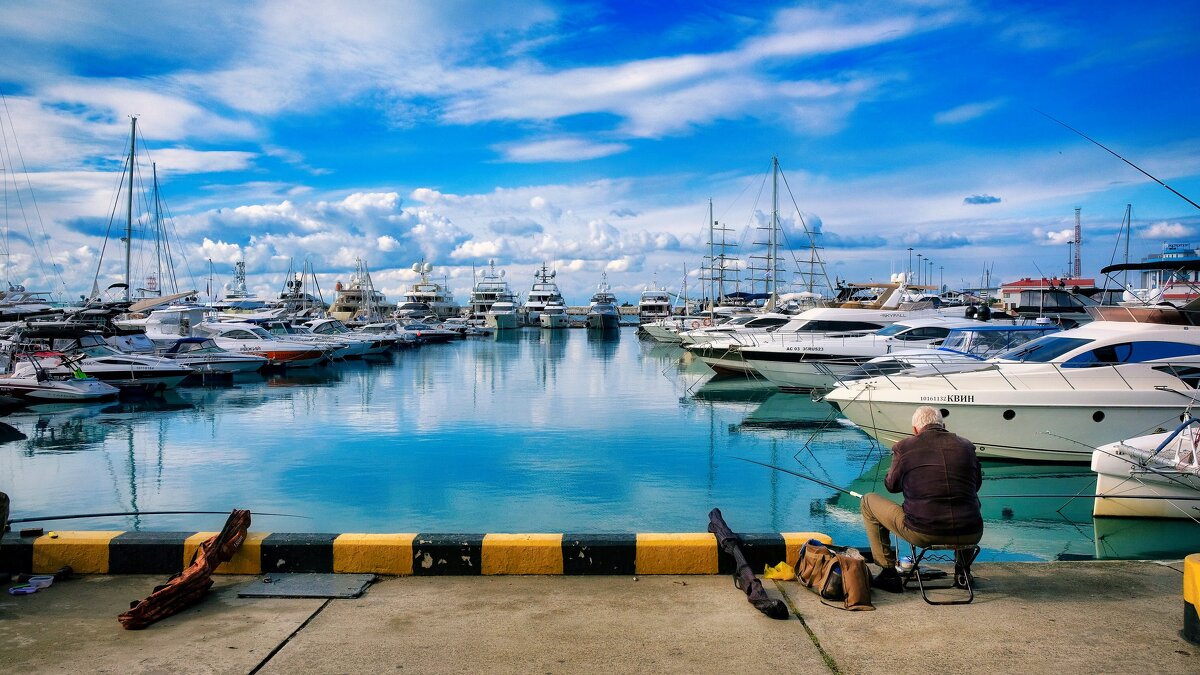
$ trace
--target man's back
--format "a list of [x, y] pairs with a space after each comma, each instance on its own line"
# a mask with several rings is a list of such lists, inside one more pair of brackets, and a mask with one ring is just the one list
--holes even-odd
[[977, 493], [982, 481], [982, 471], [973, 444], [938, 425], [928, 425], [918, 434], [894, 445], [892, 465], [884, 483], [890, 492], [904, 492], [903, 509], [907, 526], [916, 531], [936, 535], [952, 535], [979, 532], [983, 527]]

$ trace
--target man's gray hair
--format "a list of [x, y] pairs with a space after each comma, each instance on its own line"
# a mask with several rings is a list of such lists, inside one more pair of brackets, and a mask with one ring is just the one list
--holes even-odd
[[912, 426], [918, 431], [931, 424], [944, 425], [943, 415], [936, 409], [930, 406], [922, 406], [917, 408], [912, 417]]

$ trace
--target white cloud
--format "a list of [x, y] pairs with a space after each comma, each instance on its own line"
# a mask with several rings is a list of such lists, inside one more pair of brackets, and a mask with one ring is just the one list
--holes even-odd
[[991, 112], [1004, 104], [1004, 99], [994, 99], [994, 100], [964, 104], [948, 110], [936, 113], [933, 118], [935, 123], [943, 125], [964, 123], [981, 117]]
[[1145, 228], [1141, 234], [1142, 238], [1153, 239], [1180, 239], [1190, 237], [1193, 235], [1194, 230], [1180, 223], [1170, 223], [1163, 221], [1154, 223]]
[[580, 138], [561, 137], [520, 143], [503, 144], [494, 147], [506, 161], [527, 163], [532, 162], [542, 162], [579, 161], [604, 157], [627, 151], [629, 146], [622, 143], [599, 143]]

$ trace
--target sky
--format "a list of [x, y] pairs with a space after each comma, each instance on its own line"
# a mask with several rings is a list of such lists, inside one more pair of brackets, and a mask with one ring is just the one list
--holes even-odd
[[[329, 2], [19, 2], [0, 0], [0, 107], [8, 281], [72, 298], [123, 279], [124, 203], [117, 204], [132, 115], [139, 120], [133, 247], [134, 287], [156, 268], [155, 250], [167, 246], [180, 288], [204, 290], [231, 281], [233, 262], [245, 259], [251, 291], [278, 294], [288, 270], [311, 263], [327, 299], [362, 258], [379, 290], [395, 301], [416, 278], [411, 264], [427, 260], [465, 304], [475, 272], [493, 262], [523, 294], [542, 262], [553, 268], [569, 303], [584, 304], [604, 274], [621, 299], [633, 302], [649, 283], [697, 296], [709, 239], [709, 204], [742, 259], [765, 254], [763, 229], [772, 218], [772, 156], [780, 161], [779, 210], [786, 260], [810, 258], [808, 229], [815, 234], [830, 280], [879, 281], [920, 264], [927, 279], [957, 288], [1026, 277], [1066, 272], [1076, 208], [1081, 209], [1084, 277], [1123, 257], [1122, 221], [1131, 203], [1130, 258], [1139, 259], [1177, 241], [1200, 246], [1200, 210], [1053, 119], [1085, 133], [1193, 200], [1200, 203], [1200, 131], [1197, 127], [1200, 4], [927, 0], [876, 2], [553, 2], [549, 1]], [[154, 237], [151, 163], [156, 169], [167, 238]]]

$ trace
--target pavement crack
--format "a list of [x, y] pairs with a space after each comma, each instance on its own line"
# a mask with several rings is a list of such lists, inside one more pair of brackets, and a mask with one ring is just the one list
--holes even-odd
[[279, 644], [267, 654], [265, 658], [256, 665], [253, 669], [249, 671], [248, 675], [255, 675], [279, 652], [314, 619], [322, 612], [324, 608], [330, 604], [333, 598], [328, 598], [317, 608], [293, 631]]
[[807, 623], [803, 616], [796, 607], [784, 587], [778, 580], [774, 580], [774, 584], [781, 594], [784, 600], [793, 615], [798, 619], [809, 638], [818, 651], [826, 665], [834, 675], [840, 675], [841, 672], [832, 655], [824, 649], [815, 633]]

